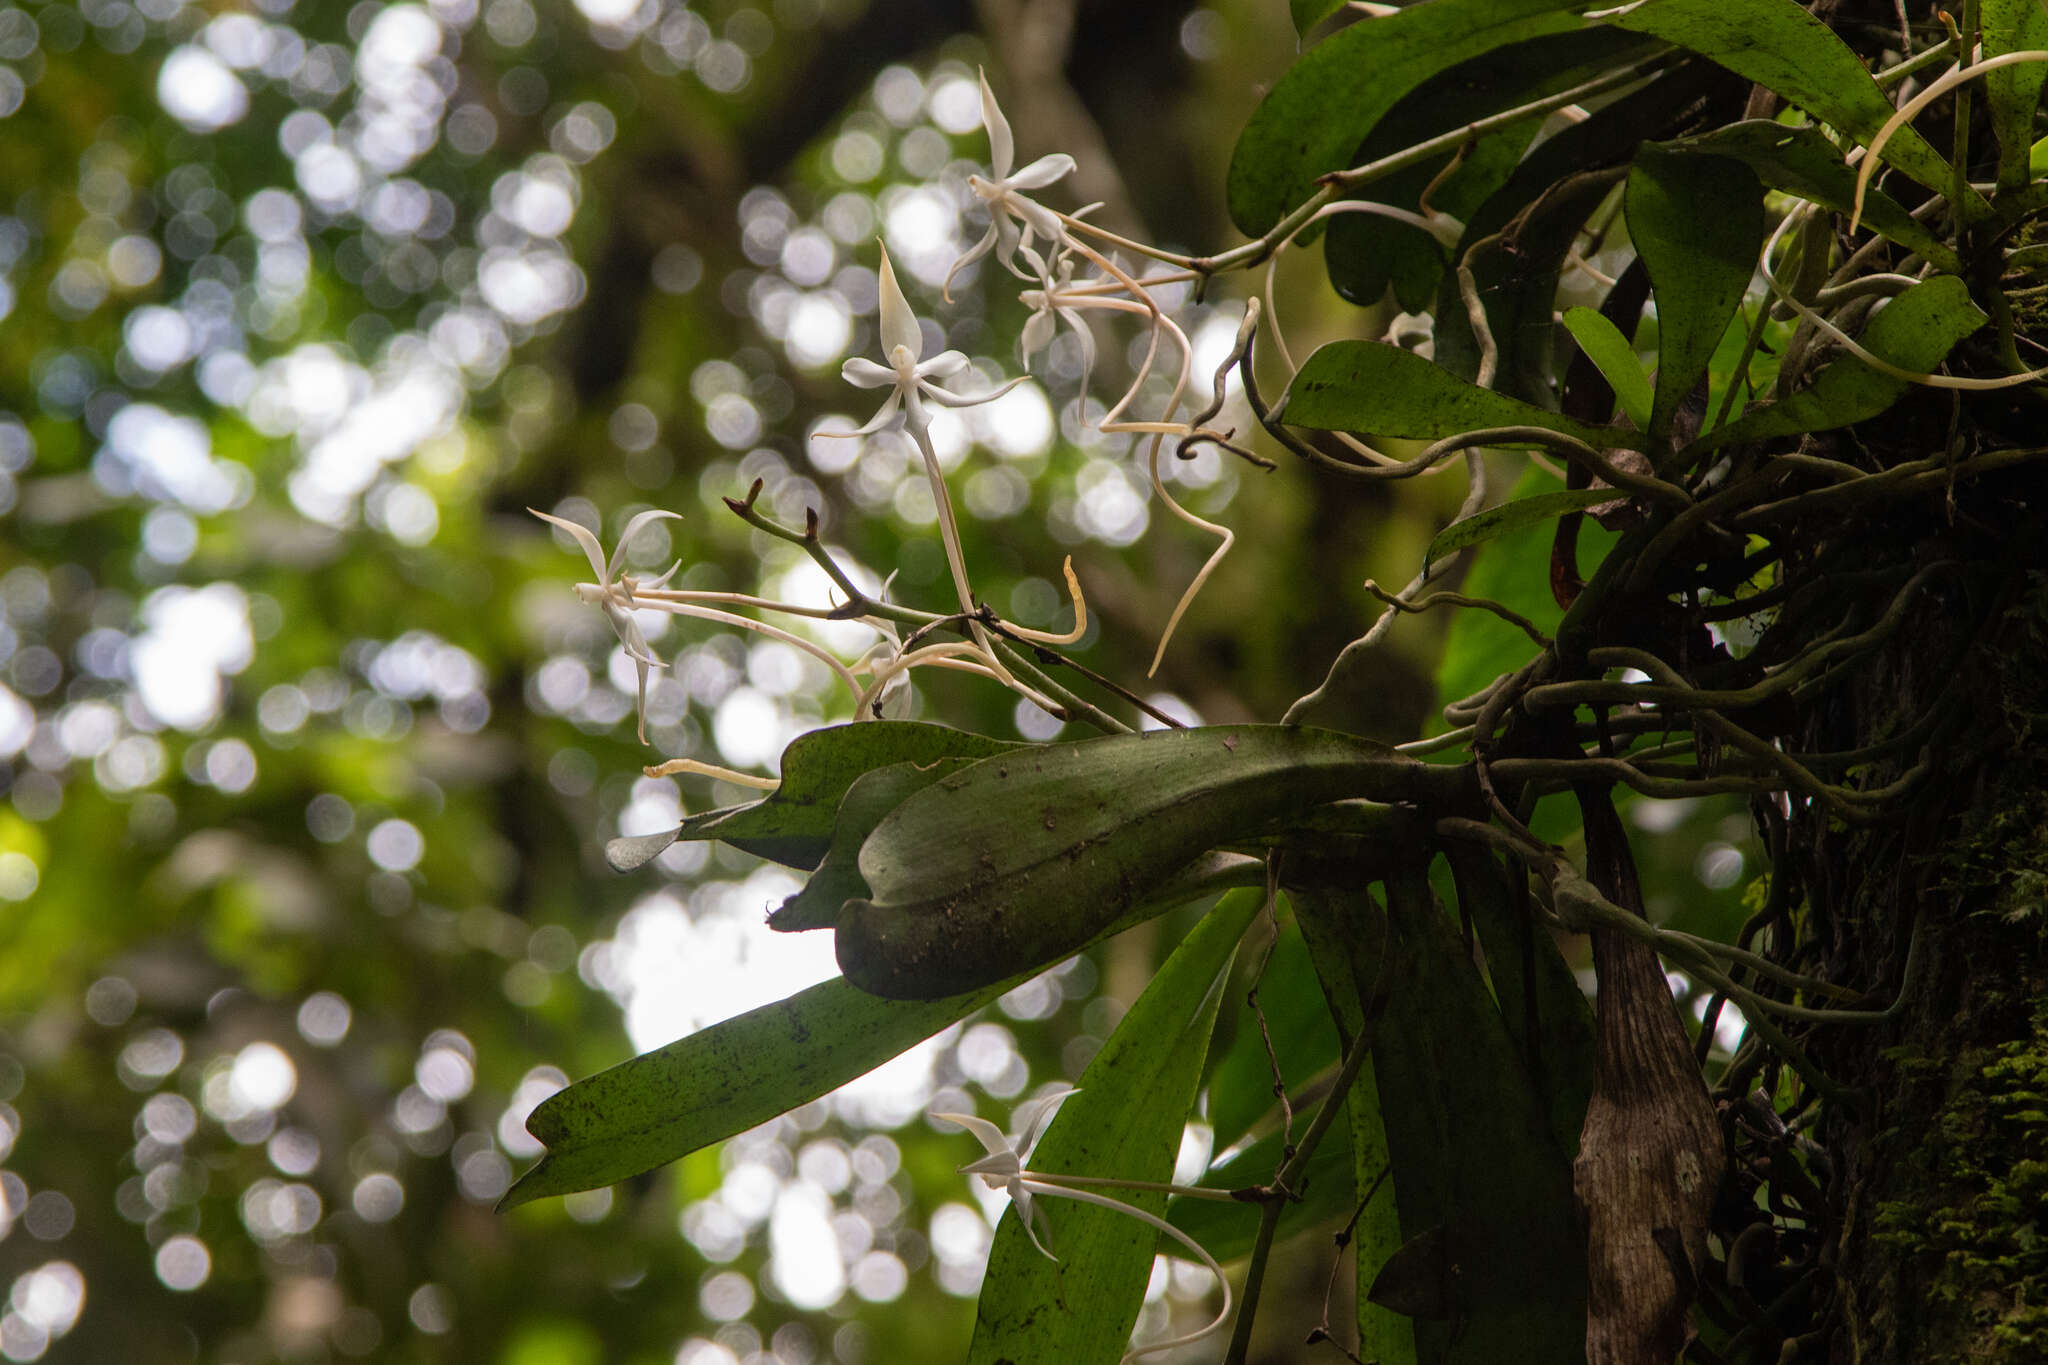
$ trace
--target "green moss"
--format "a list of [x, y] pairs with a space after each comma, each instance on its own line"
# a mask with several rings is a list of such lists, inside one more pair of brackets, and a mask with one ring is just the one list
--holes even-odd
[[2048, 1358], [2048, 1116], [2041, 1103], [2048, 1086], [2048, 997], [2037, 1001], [2027, 1037], [1958, 1057], [1948, 1073], [1949, 1094], [1936, 1122], [1908, 1163], [1913, 1196], [1880, 1206], [1874, 1218], [1874, 1241], [1898, 1257], [1907, 1294], [1925, 1306], [1929, 1322], [1949, 1324], [1947, 1340], [1924, 1341], [1922, 1360], [2017, 1362]]

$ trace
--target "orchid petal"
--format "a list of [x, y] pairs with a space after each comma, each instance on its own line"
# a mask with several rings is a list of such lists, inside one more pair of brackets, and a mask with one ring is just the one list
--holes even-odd
[[1018, 1141], [1015, 1150], [1021, 1153], [1028, 1153], [1050, 1120], [1067, 1100], [1080, 1091], [1077, 1087], [1057, 1093], [1041, 1102]]
[[817, 432], [815, 436], [823, 438], [846, 438], [866, 436], [877, 432], [889, 423], [896, 416], [902, 397], [901, 388], [893, 389], [882, 406], [868, 423], [861, 427], [850, 431]]
[[983, 113], [983, 121], [989, 137], [991, 169], [996, 179], [1007, 179], [1014, 156], [1014, 142], [1010, 125], [1000, 109], [986, 80], [985, 72], [978, 72]]
[[1055, 325], [1050, 307], [1040, 307], [1026, 322], [1022, 330], [1019, 347], [1020, 361], [1028, 365], [1032, 356], [1047, 345], [1052, 337]]
[[956, 258], [950, 267], [942, 285], [942, 295], [950, 302], [950, 287], [956, 275], [967, 266], [980, 259], [995, 245], [997, 238], [997, 229], [994, 221], [978, 242]]
[[621, 532], [615, 544], [613, 554], [604, 575], [607, 582], [617, 578], [624, 564], [627, 549], [634, 536], [645, 526], [654, 521], [665, 519], [681, 519], [681, 514], [666, 510], [652, 509], [640, 513], [631, 518]]
[[1044, 188], [1076, 170], [1075, 158], [1065, 153], [1053, 153], [1041, 157], [1006, 178], [1010, 186], [1015, 189], [1034, 190]]
[[979, 1140], [990, 1155], [1003, 1154], [1014, 1155], [1014, 1150], [1006, 1137], [994, 1123], [975, 1116], [949, 1112], [933, 1112], [930, 1117], [952, 1123], [970, 1132]]
[[896, 384], [898, 376], [895, 370], [863, 357], [851, 357], [843, 363], [841, 373], [843, 380], [857, 387], [868, 389], [878, 388]]
[[569, 520], [528, 508], [529, 513], [569, 533], [585, 552], [594, 574], [600, 583], [609, 581], [602, 549], [596, 537], [589, 529]]
[[979, 394], [965, 395], [953, 392], [928, 382], [921, 382], [918, 387], [922, 394], [943, 406], [951, 408], [961, 408], [993, 401], [1020, 385], [1029, 376], [1018, 376], [995, 388]]
[[1076, 310], [1063, 308], [1058, 310], [1060, 315], [1070, 326], [1079, 341], [1081, 353], [1082, 393], [1086, 393], [1096, 356], [1095, 343], [1091, 332]]
[[[1047, 1244], [1051, 1239], [1050, 1227], [1045, 1218], [1043, 1207], [1034, 1201], [1030, 1191], [1019, 1180], [1011, 1184], [1009, 1192], [1013, 1203], [1018, 1209], [1020, 1221], [1033, 1245], [1046, 1258], [1057, 1263], [1059, 1258], [1050, 1250]], [[1041, 1241], [1037, 1230], [1041, 1225], [1045, 1230], [1045, 1240]]]
[[957, 350], [948, 350], [914, 367], [917, 379], [948, 378], [967, 368], [969, 361], [965, 354]]
[[885, 245], [882, 249], [878, 286], [879, 298], [879, 322], [884, 360], [893, 364], [897, 347], [907, 348], [913, 360], [921, 357], [923, 342], [921, 328], [899, 284]]

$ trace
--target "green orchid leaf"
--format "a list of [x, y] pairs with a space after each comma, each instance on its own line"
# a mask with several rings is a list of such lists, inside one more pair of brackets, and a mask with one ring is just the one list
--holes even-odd
[[[1845, 216], [1853, 212], [1855, 171], [1844, 163], [1840, 151], [1819, 129], [1809, 126], [1794, 127], [1758, 118], [1734, 123], [1705, 134], [1664, 144], [1666, 150], [1735, 158], [1750, 166], [1764, 184], [1811, 201]], [[1873, 186], [1867, 189], [1862, 214], [1863, 225], [1935, 263], [1943, 271], [1960, 271], [1960, 263], [1953, 249], [1907, 213], [1896, 201]]]
[[844, 901], [866, 897], [870, 890], [857, 865], [860, 848], [877, 824], [909, 796], [979, 759], [961, 757], [939, 759], [927, 764], [898, 763], [860, 775], [847, 790], [838, 807], [830, 848], [802, 890], [769, 913], [769, 926], [779, 931], [794, 932], [835, 927]]
[[[1415, 1319], [1416, 1340], [1424, 1358], [1452, 1362], [1583, 1362], [1586, 1286], [1570, 1161], [1552, 1135], [1550, 1120], [1467, 948], [1437, 905], [1419, 866], [1389, 878], [1389, 996], [1372, 1052], [1404, 1242], [1441, 1227], [1458, 1274], [1444, 1287], [1450, 1310], [1443, 1321]], [[1485, 1248], [1516, 1247], [1513, 1256], [1490, 1255]]]
[[579, 1081], [543, 1101], [527, 1120], [527, 1130], [549, 1150], [502, 1198], [501, 1210], [557, 1195], [597, 1188], [652, 1170], [811, 1101], [894, 1057], [1021, 983], [1023, 976], [964, 995], [927, 1002], [884, 1001], [835, 978], [731, 1019]]
[[1298, 36], [1305, 39], [1322, 23], [1344, 7], [1345, 0], [1289, 0], [1290, 13]]
[[1241, 725], [1149, 732], [1033, 747], [980, 761], [909, 797], [876, 826], [857, 860], [872, 896], [845, 903], [834, 942], [847, 979], [878, 994], [912, 999], [950, 995], [1070, 954], [1200, 854], [1267, 827], [1283, 813], [1358, 795], [1388, 802], [1459, 788], [1463, 778], [1356, 738], [1301, 727]]
[[1585, 424], [1510, 396], [1477, 387], [1413, 352], [1378, 341], [1333, 341], [1315, 351], [1298, 372], [1286, 394], [1282, 415], [1289, 424], [1387, 437], [1432, 440], [1482, 428], [1532, 426], [1565, 434], [1598, 448], [1614, 447], [1635, 438], [1635, 434]]
[[1430, 543], [1424, 559], [1425, 564], [1433, 563], [1440, 557], [1538, 523], [1551, 521], [1564, 514], [1627, 498], [1627, 494], [1610, 488], [1548, 492], [1513, 500], [1447, 525]]
[[[1602, 170], [1618, 176], [1643, 141], [1676, 132], [1726, 78], [1709, 63], [1685, 61], [1535, 146], [1505, 183], [1471, 217], [1453, 256], [1470, 259], [1474, 282], [1499, 353], [1493, 388], [1546, 409], [1555, 406], [1556, 316], [1564, 266], [1589, 217], [1606, 201], [1613, 183]], [[1445, 275], [1435, 310], [1435, 360], [1442, 368], [1468, 378], [1476, 374], [1481, 352], [1454, 275]], [[1502, 240], [1480, 248], [1498, 233]]]
[[1762, 185], [1753, 171], [1741, 161], [1720, 157], [1674, 153], [1653, 143], [1639, 149], [1625, 187], [1624, 208], [1631, 238], [1649, 273], [1657, 307], [1659, 346], [1653, 408], [1647, 429], [1653, 440], [1662, 443], [1680, 406], [1702, 375], [1754, 275], [1767, 230]]
[[[1360, 1354], [1383, 1365], [1418, 1365], [1415, 1327], [1405, 1316], [1369, 1301], [1373, 1270], [1396, 1251], [1402, 1239], [1397, 1196], [1401, 1177], [1392, 1167], [1373, 1061], [1366, 1059], [1345, 1099], [1345, 1118], [1351, 1138], [1352, 1169], [1351, 1198], [1358, 1215], [1353, 1230], [1358, 1294], [1356, 1311]], [[1340, 893], [1326, 886], [1291, 886], [1287, 894], [1311, 951], [1324, 997], [1345, 1041], [1358, 1037], [1365, 1024], [1368, 1004], [1383, 1008], [1387, 926], [1385, 914], [1360, 877], [1352, 890]]]
[[[1553, 634], [1562, 614], [1552, 594], [1548, 573], [1553, 533], [1548, 523], [1536, 523], [1507, 533], [1477, 554], [1462, 591], [1503, 603]], [[1460, 611], [1452, 617], [1438, 670], [1436, 710], [1477, 693], [1499, 676], [1528, 662], [1529, 638], [1510, 623], [1485, 611]], [[1560, 490], [1558, 480], [1534, 466], [1525, 472], [1510, 494], [1515, 502]], [[1581, 556], [1596, 558], [1615, 542], [1616, 534], [1590, 521], [1579, 529]]]
[[[1740, 419], [1694, 442], [1692, 452], [1703, 453], [1730, 444], [1839, 428], [1877, 416], [1893, 406], [1910, 382], [1878, 371], [1856, 356], [1844, 354], [1823, 367], [1807, 386], [1789, 396], [1751, 410]], [[1941, 363], [1956, 344], [1982, 327], [1987, 317], [1971, 300], [1966, 283], [1957, 276], [1940, 276], [1920, 283], [1895, 298], [1875, 314], [1858, 340], [1867, 350], [1894, 365], [1910, 371], [1928, 372]]]
[[1596, 310], [1583, 306], [1575, 306], [1563, 314], [1564, 324], [1613, 389], [1620, 407], [1639, 430], [1648, 430], [1653, 399], [1651, 387], [1632, 344], [1616, 325]]
[[[928, 764], [954, 757], [983, 758], [1019, 745], [935, 725], [913, 722], [875, 721], [824, 727], [798, 736], [785, 750], [781, 761], [782, 785], [761, 800], [707, 812], [685, 819], [669, 840], [719, 840], [766, 859], [801, 869], [815, 868], [830, 848], [838, 805], [854, 780], [873, 769], [898, 763]], [[607, 857], [618, 871], [632, 870], [665, 849], [662, 834], [615, 840], [607, 848]]]
[[1348, 166], [1356, 150], [1388, 110], [1417, 85], [1467, 59], [1509, 43], [1579, 29], [1575, 0], [1433, 0], [1388, 16], [1355, 23], [1321, 42], [1293, 65], [1266, 96], [1238, 140], [1228, 173], [1227, 192], [1232, 219], [1249, 236], [1260, 236], [1313, 192], [1317, 178]]
[[1319, 995], [1314, 964], [1297, 924], [1284, 922], [1257, 986], [1266, 1028], [1262, 1035], [1258, 1019], [1247, 1005], [1239, 1009], [1236, 1035], [1210, 1079], [1209, 1119], [1218, 1151], [1233, 1147], [1263, 1116], [1279, 1111], [1265, 1038], [1269, 1035], [1290, 1095], [1338, 1060], [1337, 1037], [1327, 1008]]
[[[800, 1106], [867, 1072], [1031, 978], [1034, 968], [953, 997], [917, 1002], [884, 1000], [837, 977], [575, 1082], [537, 1106], [527, 1128], [549, 1151], [507, 1193], [500, 1208], [614, 1183], [659, 1167]], [[1160, 912], [1235, 889], [1264, 886], [1264, 864], [1248, 857], [1211, 853], [1153, 889], [1153, 896], [1100, 928], [1083, 949]]]
[[[1351, 159], [1353, 165], [1366, 164], [1459, 126], [1564, 90], [1647, 54], [1657, 41], [1612, 29], [1577, 29], [1495, 48], [1422, 82], [1381, 119]], [[1332, 284], [1343, 297], [1362, 305], [1375, 305], [1391, 282], [1401, 308], [1414, 314], [1427, 311], [1436, 293], [1446, 261], [1445, 247], [1417, 227], [1377, 215], [1356, 212], [1334, 215], [1327, 221], [1326, 260]], [[1543, 123], [1530, 118], [1468, 143], [1460, 161], [1431, 193], [1431, 208], [1462, 222], [1508, 179]], [[1363, 186], [1359, 198], [1415, 211], [1422, 191], [1449, 167], [1449, 154]]]
[[[1794, 0], [1647, 0], [1602, 15], [1603, 22], [1635, 32], [1650, 34], [1699, 53], [1751, 81], [1764, 86], [1867, 146], [1896, 109], [1845, 42]], [[1953, 178], [1946, 161], [1913, 128], [1905, 127], [1887, 141], [1881, 157], [1930, 189], [1946, 193]]]
[[1549, 929], [1531, 921], [1525, 904], [1518, 913], [1506, 873], [1491, 855], [1472, 845], [1450, 844], [1448, 858], [1460, 908], [1471, 920], [1485, 953], [1489, 977], [1508, 1038], [1542, 1104], [1558, 1150], [1574, 1157], [1592, 1089], [1595, 1052], [1593, 1009]]
[[[1340, 1112], [1298, 1178], [1300, 1199], [1285, 1203], [1276, 1230], [1276, 1243], [1345, 1220], [1355, 1203], [1352, 1177], [1353, 1155], [1348, 1118]], [[1231, 1202], [1175, 1196], [1167, 1203], [1167, 1221], [1196, 1239], [1218, 1262], [1228, 1263], [1249, 1255], [1262, 1217], [1260, 1205], [1254, 1202]], [[1198, 1183], [1199, 1187], [1228, 1190], [1244, 1189], [1269, 1183], [1285, 1161], [1286, 1134], [1276, 1129], [1211, 1167]], [[1163, 1236], [1156, 1250], [1185, 1258], [1186, 1250]], [[1299, 1140], [1311, 1118], [1307, 1113], [1297, 1115], [1294, 1137]]]
[[[2044, 81], [2048, 81], [2048, 65], [2031, 61], [1993, 71], [1983, 78], [1991, 110], [1991, 123], [2000, 148], [1998, 183], [2000, 190], [2014, 190], [2025, 186], [2031, 177], [2029, 162], [2034, 118], [2040, 106]], [[2048, 13], [2039, 0], [1979, 0], [1984, 58], [1991, 58], [2015, 51], [2048, 49]]]
[[[1031, 1156], [1032, 1170], [1161, 1183], [1170, 1180], [1188, 1114], [1193, 1107], [1225, 975], [1243, 934], [1261, 908], [1263, 895], [1250, 889], [1226, 896], [1176, 948], [1088, 1067]], [[1054, 1263], [1034, 1248], [1014, 1206], [1004, 1214], [995, 1234], [968, 1359], [971, 1365], [993, 1365], [1005, 1361], [1113, 1361], [1122, 1354], [1139, 1311], [1158, 1239], [1156, 1229], [1125, 1213], [1043, 1193], [1034, 1195], [1050, 1226]], [[1103, 1193], [1159, 1216], [1167, 1203], [1164, 1193], [1108, 1190]]]

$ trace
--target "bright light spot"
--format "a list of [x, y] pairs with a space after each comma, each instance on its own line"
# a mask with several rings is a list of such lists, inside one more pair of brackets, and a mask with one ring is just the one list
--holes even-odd
[[624, 26], [632, 19], [640, 6], [641, 0], [575, 0], [576, 8], [593, 24], [614, 27]]
[[352, 1011], [347, 1001], [333, 992], [322, 991], [309, 996], [301, 1005], [297, 1013], [297, 1025], [302, 1037], [316, 1046], [329, 1047], [336, 1045], [346, 1037], [352, 1023]]
[[767, 765], [777, 758], [792, 737], [777, 706], [769, 697], [751, 687], [737, 687], [720, 702], [713, 718], [713, 737], [719, 752], [730, 766], [741, 769]]
[[460, 1100], [469, 1093], [474, 1083], [474, 1068], [469, 1059], [457, 1050], [447, 1047], [436, 1047], [426, 1052], [415, 1066], [415, 1079], [421, 1090], [433, 1099], [445, 1104]]
[[38, 866], [26, 853], [11, 850], [0, 854], [0, 899], [11, 901], [24, 901], [35, 892], [39, 884], [40, 876]]
[[424, 854], [424, 839], [417, 827], [402, 819], [392, 818], [379, 823], [371, 832], [367, 841], [367, 850], [372, 860], [385, 871], [400, 872], [409, 870], [418, 864]]
[[278, 1109], [290, 1099], [296, 1089], [296, 1070], [289, 1057], [277, 1046], [265, 1040], [247, 1045], [237, 1055], [228, 1076], [233, 1096], [249, 1109], [263, 1111]]
[[247, 600], [240, 588], [224, 581], [196, 589], [180, 586], [162, 588], [146, 599], [140, 612], [146, 628], [130, 648], [130, 667], [137, 690], [152, 713], [167, 724], [192, 732], [210, 726], [220, 712], [222, 677], [240, 672], [254, 656]]
[[982, 127], [982, 111], [978, 86], [963, 75], [954, 74], [943, 78], [934, 84], [927, 97], [927, 107], [933, 122], [944, 132], [957, 136], [974, 132]]
[[1014, 709], [1013, 719], [1020, 736], [1033, 742], [1047, 742], [1054, 738], [1064, 728], [1064, 722], [1029, 700], [1019, 700]]
[[225, 62], [208, 50], [188, 44], [175, 48], [163, 63], [158, 75], [157, 96], [164, 109], [191, 131], [209, 133], [237, 122], [249, 111], [248, 91]]
[[10, 1292], [9, 1301], [13, 1310], [53, 1338], [63, 1336], [76, 1324], [85, 1300], [86, 1284], [83, 1274], [71, 1263], [59, 1260], [48, 1263], [18, 1279]]
[[852, 1269], [851, 1284], [857, 1296], [869, 1303], [891, 1302], [902, 1296], [907, 1286], [908, 1274], [903, 1262], [893, 1253], [877, 1250], [864, 1254]]
[[204, 769], [208, 782], [224, 793], [234, 795], [244, 792], [252, 785], [257, 775], [257, 763], [253, 750], [243, 740], [230, 738], [208, 746]]
[[1695, 872], [1701, 883], [1712, 889], [1720, 890], [1732, 887], [1742, 878], [1745, 862], [1744, 855], [1734, 846], [1724, 842], [1715, 842], [1707, 845], [1700, 852], [1695, 863]]
[[1053, 412], [1042, 390], [1033, 382], [1027, 381], [992, 402], [973, 410], [976, 433], [980, 440], [1001, 455], [1014, 458], [1040, 454], [1049, 448], [1056, 434]]
[[[203, 514], [221, 512], [239, 501], [241, 470], [231, 462], [213, 459], [207, 427], [192, 417], [174, 415], [151, 403], [134, 403], [122, 408], [108, 424], [104, 448], [94, 463], [95, 479], [116, 494], [132, 491], [159, 501], [175, 501]], [[181, 313], [168, 315], [177, 321], [166, 324], [174, 329], [184, 325]], [[169, 355], [169, 340], [158, 358]]]
[[[700, 1307], [707, 1317], [714, 1321], [727, 1322], [742, 1318], [752, 1308], [755, 1296], [751, 1280], [737, 1271], [721, 1271], [710, 1276], [700, 1289]], [[829, 1227], [825, 1234], [826, 1245], [830, 1245]]]
[[833, 291], [803, 295], [790, 311], [785, 327], [784, 344], [792, 362], [801, 368], [818, 369], [833, 363], [845, 354], [851, 339], [851, 315], [844, 301]]
[[358, 1216], [368, 1223], [385, 1223], [396, 1217], [403, 1209], [405, 1197], [402, 1185], [391, 1175], [379, 1172], [363, 1177], [355, 1186], [351, 1195], [351, 1203]]
[[798, 1309], [821, 1310], [836, 1302], [846, 1287], [844, 1269], [830, 1221], [832, 1202], [822, 1191], [799, 1183], [785, 1188], [775, 1206], [769, 1229], [770, 1260], [769, 1273], [777, 1289]]
[[206, 1245], [194, 1236], [180, 1235], [169, 1239], [158, 1249], [155, 1259], [155, 1268], [158, 1278], [173, 1291], [188, 1292], [200, 1288], [210, 1276], [211, 1258]]
[[1109, 545], [1119, 547], [1130, 545], [1143, 535], [1149, 520], [1144, 494], [1120, 465], [1106, 459], [1091, 459], [1076, 478], [1075, 521], [1088, 536]]

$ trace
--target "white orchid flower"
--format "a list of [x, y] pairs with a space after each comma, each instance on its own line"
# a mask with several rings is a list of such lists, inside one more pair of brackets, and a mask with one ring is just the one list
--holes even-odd
[[1223, 1304], [1216, 1318], [1196, 1332], [1131, 1350], [1124, 1355], [1122, 1365], [1142, 1357], [1192, 1343], [1220, 1329], [1230, 1318], [1233, 1300], [1230, 1284], [1216, 1260], [1190, 1235], [1146, 1210], [1079, 1186], [1108, 1186], [1231, 1202], [1237, 1197], [1222, 1189], [1032, 1171], [1026, 1157], [1057, 1107], [1079, 1091], [1070, 1089], [1045, 1100], [1016, 1141], [1006, 1138], [995, 1124], [971, 1115], [936, 1111], [931, 1115], [967, 1129], [982, 1143], [987, 1155], [958, 1168], [961, 1174], [979, 1175], [989, 1188], [1006, 1190], [1019, 1211], [1020, 1220], [1033, 1245], [1049, 1259], [1058, 1260], [1048, 1248], [1050, 1233], [1042, 1206], [1034, 1202], [1033, 1195], [1066, 1198], [1123, 1213], [1180, 1242], [1214, 1274], [1223, 1292]]
[[[1021, 1135], [1013, 1143], [995, 1124], [972, 1115], [936, 1111], [931, 1115], [967, 1129], [982, 1143], [987, 1155], [959, 1168], [961, 1174], [979, 1175], [989, 1189], [1005, 1189], [1019, 1211], [1021, 1222], [1034, 1247], [1050, 1260], [1059, 1260], [1047, 1246], [1051, 1234], [1044, 1222], [1044, 1210], [1033, 1203], [1032, 1189], [1025, 1184], [1025, 1157], [1060, 1104], [1077, 1091], [1068, 1090], [1043, 1102]], [[1046, 1238], [1041, 1241], [1038, 1229], [1045, 1228]]]
[[902, 290], [885, 246], [882, 250], [879, 280], [879, 327], [885, 364], [859, 357], [849, 358], [842, 367], [842, 378], [860, 388], [892, 387], [881, 409], [866, 425], [852, 432], [821, 432], [820, 436], [837, 437], [870, 435], [890, 422], [901, 408], [911, 432], [920, 433], [930, 426], [924, 399], [955, 408], [991, 401], [1021, 382], [1021, 377], [1007, 385], [978, 395], [961, 394], [942, 387], [934, 381], [951, 378], [970, 367], [968, 358], [959, 350], [946, 350], [928, 360], [922, 359], [923, 332]]
[[991, 177], [968, 176], [969, 190], [986, 204], [992, 221], [985, 235], [954, 262], [944, 283], [949, 296], [951, 280], [961, 269], [995, 249], [1005, 267], [1021, 278], [1028, 278], [1014, 260], [1021, 248], [1028, 248], [1040, 237], [1057, 250], [1069, 240], [1060, 217], [1020, 192], [1044, 189], [1072, 172], [1077, 165], [1073, 157], [1064, 153], [1048, 154], [1013, 172], [1011, 168], [1015, 153], [1013, 133], [982, 73], [980, 85], [984, 124], [990, 140]]
[[1095, 346], [1092, 334], [1077, 310], [1069, 305], [1065, 296], [1073, 287], [1071, 258], [1062, 258], [1055, 273], [1033, 249], [1021, 248], [1041, 282], [1040, 287], [1020, 292], [1020, 301], [1033, 311], [1022, 330], [1019, 347], [1020, 361], [1028, 367], [1032, 357], [1050, 343], [1055, 333], [1057, 322], [1064, 321], [1077, 338], [1081, 349], [1082, 393], [1086, 393], [1095, 358]]
[[581, 600], [600, 606], [637, 670], [637, 695], [638, 739], [646, 744], [645, 719], [646, 692], [649, 669], [667, 666], [653, 654], [633, 614], [633, 593], [639, 588], [658, 589], [676, 572], [676, 566], [642, 586], [631, 575], [621, 575], [628, 546], [639, 530], [659, 519], [679, 519], [681, 514], [657, 509], [642, 512], [631, 518], [621, 533], [609, 562], [605, 559], [599, 541], [590, 530], [574, 522], [530, 508], [532, 514], [569, 534], [585, 552], [597, 581], [574, 586]]

